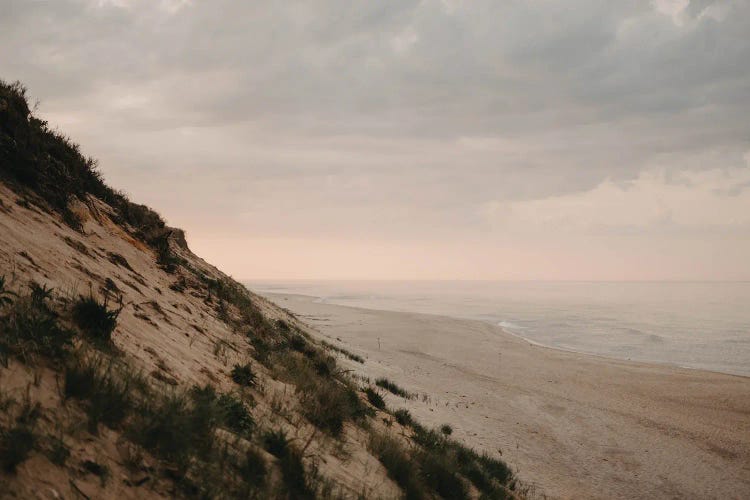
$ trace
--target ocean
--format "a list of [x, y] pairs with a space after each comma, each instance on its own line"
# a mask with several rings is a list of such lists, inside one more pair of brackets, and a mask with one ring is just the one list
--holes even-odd
[[750, 376], [750, 282], [524, 282], [468, 281], [255, 281], [244, 283], [258, 293], [298, 294], [312, 296], [325, 303], [374, 309], [434, 314], [485, 321], [501, 326], [506, 331], [542, 346], [615, 358], [667, 364], [739, 375]]

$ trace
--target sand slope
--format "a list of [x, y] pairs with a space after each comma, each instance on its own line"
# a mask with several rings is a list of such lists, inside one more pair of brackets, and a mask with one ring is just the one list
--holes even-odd
[[[32, 280], [54, 289], [56, 296], [71, 297], [100, 291], [108, 278], [122, 294], [124, 305], [112, 340], [127, 361], [154, 379], [178, 388], [209, 383], [225, 393], [237, 389], [228, 375], [233, 365], [248, 360], [248, 340], [219, 318], [215, 305], [210, 304], [200, 286], [181, 290], [174, 285], [181, 279], [196, 280], [183, 270], [169, 275], [157, 265], [155, 253], [112, 221], [110, 207], [94, 197], [77, 203], [76, 211], [84, 222], [83, 232], [77, 232], [62, 223], [58, 216], [33, 203], [24, 203], [22, 197], [0, 182], [0, 276], [6, 277], [8, 289], [21, 291]], [[11, 475], [0, 471], [0, 497], [27, 498], [155, 498], [174, 497], [172, 482], [150, 476], [136, 477], [126, 468], [122, 435], [106, 428], [94, 437], [79, 424], [86, 419], [79, 408], [60, 399], [60, 374], [41, 363], [30, 367], [12, 360], [7, 368], [0, 366], [0, 397], [21, 400], [26, 394], [42, 404], [44, 418], [38, 434], [57, 433], [60, 425], [73, 429], [63, 435], [72, 453], [65, 466], [54, 466], [42, 453], [36, 452]], [[348, 422], [341, 440], [325, 436], [302, 418], [294, 386], [273, 379], [260, 364], [254, 363], [263, 391], [253, 390], [253, 417], [262, 429], [284, 429], [292, 441], [306, 443], [308, 463], [315, 462], [324, 476], [334, 482], [336, 492], [344, 497], [356, 498], [363, 493], [372, 498], [395, 498], [401, 492], [387, 476], [383, 467], [367, 450], [368, 434]], [[192, 267], [217, 280], [227, 276], [178, 244], [173, 250]], [[81, 467], [87, 459], [106, 465], [112, 473], [105, 483]], [[282, 318], [294, 325], [295, 319], [258, 296], [256, 301], [268, 318]], [[0, 410], [0, 424], [7, 424], [8, 413]]]
[[370, 377], [385, 376], [412, 391], [431, 395], [424, 401], [388, 396], [389, 406], [407, 408], [427, 425], [452, 424], [456, 436], [473, 446], [493, 452], [501, 449], [504, 458], [519, 471], [521, 477], [551, 497], [569, 498], [750, 498], [750, 378], [600, 358], [534, 346], [487, 323], [425, 315], [376, 311], [315, 303], [310, 297], [269, 295], [271, 299], [297, 313], [329, 340], [340, 338], [340, 344], [368, 359], [360, 369]]

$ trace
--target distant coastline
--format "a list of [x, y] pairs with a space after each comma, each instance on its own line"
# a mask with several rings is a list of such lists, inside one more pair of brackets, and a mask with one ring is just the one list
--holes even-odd
[[[553, 283], [545, 284], [520, 282], [499, 284], [471, 282], [441, 283], [409, 282], [388, 283], [374, 282], [280, 282], [244, 282], [250, 288], [261, 292], [306, 295], [320, 302], [376, 310], [433, 314], [462, 319], [480, 320], [498, 326], [508, 333], [537, 346], [617, 360], [628, 360], [749, 377], [750, 373], [750, 312], [742, 304], [750, 301], [750, 283], [729, 282], [693, 283]], [[665, 300], [665, 305], [651, 306], [659, 300]], [[601, 291], [605, 298], [597, 296]]]

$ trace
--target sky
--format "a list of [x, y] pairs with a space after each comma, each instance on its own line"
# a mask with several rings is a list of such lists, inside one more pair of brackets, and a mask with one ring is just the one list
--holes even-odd
[[107, 183], [159, 211], [171, 225], [185, 229], [192, 250], [239, 279], [727, 280], [750, 280], [750, 0], [491, 1], [425, 0], [247, 2], [218, 0], [0, 0], [0, 79], [23, 81], [38, 104], [36, 113], [81, 144], [84, 153], [97, 158]]

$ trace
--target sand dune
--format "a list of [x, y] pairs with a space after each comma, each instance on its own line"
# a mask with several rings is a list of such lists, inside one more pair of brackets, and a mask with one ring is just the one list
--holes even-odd
[[537, 486], [540, 492], [556, 498], [750, 498], [750, 378], [594, 357], [538, 347], [486, 323], [435, 316], [369, 310], [315, 303], [311, 297], [268, 295], [272, 300], [300, 315], [325, 338], [367, 358], [365, 365], [351, 364], [368, 377], [386, 376], [409, 390], [431, 396], [410, 400], [388, 395], [389, 406], [406, 408], [427, 425], [452, 424], [456, 436], [478, 449], [501, 453], [525, 480]]

